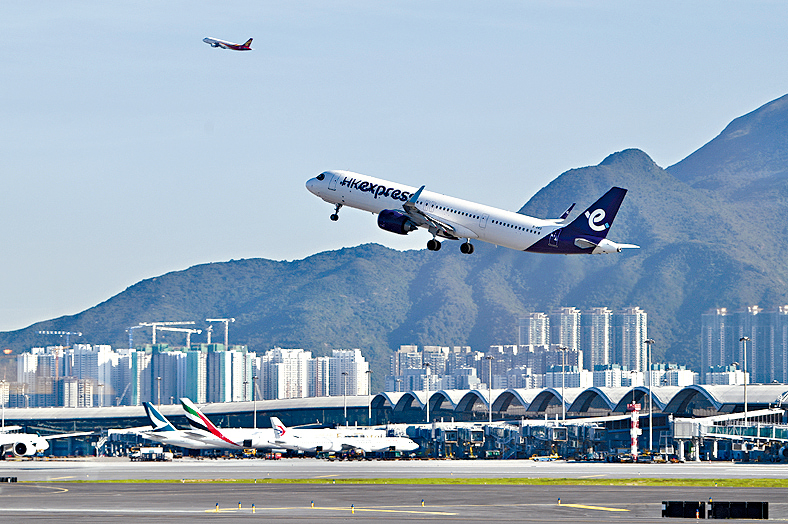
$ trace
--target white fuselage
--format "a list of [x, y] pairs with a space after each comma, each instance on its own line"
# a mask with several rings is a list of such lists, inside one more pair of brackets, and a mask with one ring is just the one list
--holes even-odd
[[[424, 190], [417, 203], [418, 208], [432, 216], [452, 224], [463, 238], [474, 239], [517, 250], [525, 250], [560, 227], [561, 220], [551, 219], [541, 219]], [[308, 190], [328, 202], [347, 206], [378, 214], [384, 210], [402, 210], [402, 204], [416, 192], [418, 188], [347, 171], [324, 171], [325, 180], [312, 179], [307, 182]]]
[[223, 440], [206, 431], [197, 429], [166, 431], [151, 431], [140, 433], [143, 437], [163, 444], [192, 449], [240, 449], [244, 448], [265, 449], [275, 448], [273, 429], [269, 428], [231, 428], [229, 429], [222, 429], [222, 433], [229, 441]]
[[330, 451], [337, 452], [344, 450], [358, 449], [367, 452], [385, 451], [392, 449], [402, 451], [413, 451], [419, 447], [415, 442], [406, 437], [391, 437], [386, 435], [386, 430], [381, 427], [346, 427], [340, 426], [333, 429], [312, 429], [284, 428], [284, 433], [276, 437], [276, 444], [286, 449], [308, 452]]

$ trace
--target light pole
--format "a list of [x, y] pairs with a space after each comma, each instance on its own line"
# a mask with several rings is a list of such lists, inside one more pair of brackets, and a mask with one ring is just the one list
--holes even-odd
[[103, 407], [103, 391], [104, 385], [103, 383], [99, 383], [98, 385], [99, 391], [99, 403], [98, 401], [99, 407]]
[[253, 375], [252, 379], [253, 381], [253, 389], [252, 393], [253, 399], [253, 413], [254, 429], [257, 429], [256, 418], [256, 397], [257, 379], [258, 379], [257, 375]]
[[566, 409], [565, 402], [565, 358], [568, 347], [560, 345], [556, 348], [562, 352], [562, 385], [561, 394], [562, 416], [562, 422], [566, 423], [565, 422]]
[[161, 395], [161, 377], [159, 376], [156, 378], [157, 382], [157, 401], [158, 409], [161, 409], [160, 401]]
[[4, 415], [6, 390], [5, 389], [6, 380], [4, 380], [6, 379], [0, 380], [0, 400], [2, 400], [2, 426], [0, 427], [4, 428], [5, 426], [5, 419]]
[[643, 342], [647, 345], [648, 351], [647, 360], [648, 364], [647, 364], [649, 400], [649, 452], [653, 451], [653, 420], [652, 416], [653, 408], [652, 379], [651, 367], [652, 349], [652, 345], [656, 342], [652, 339], [647, 339]]
[[747, 344], [751, 339], [748, 337], [744, 336], [739, 339], [743, 344], [743, 360], [744, 382], [744, 422], [747, 426], [748, 411], [747, 398], [747, 384], [748, 380], [747, 371]]
[[372, 370], [366, 370], [367, 380], [367, 385], [368, 407], [368, 425], [372, 425], [371, 418], [371, 404], [372, 400], [371, 393], [371, 378]]
[[491, 355], [489, 355], [484, 358], [488, 360], [489, 373], [488, 388], [488, 400], [489, 422], [490, 426], [492, 423], [492, 398], [491, 394], [492, 376], [492, 360], [495, 358]]
[[396, 391], [399, 392], [400, 392], [401, 384], [403, 380], [399, 378], [397, 378], [396, 380], [395, 378], [396, 384]]
[[343, 381], [343, 406], [345, 425], [348, 426], [347, 414], [346, 391], [347, 382], [347, 378], [348, 372], [342, 371]]
[[430, 363], [425, 363], [424, 366], [426, 369], [425, 376], [426, 398], [426, 411], [427, 423], [430, 424], [429, 405], [429, 399], [430, 385], [429, 381], [430, 371]]

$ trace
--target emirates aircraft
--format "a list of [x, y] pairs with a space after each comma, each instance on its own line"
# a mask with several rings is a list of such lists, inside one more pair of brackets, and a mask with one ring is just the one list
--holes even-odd
[[382, 229], [403, 236], [422, 227], [433, 236], [427, 243], [428, 250], [437, 251], [442, 247], [439, 239], [464, 240], [459, 250], [466, 255], [474, 252], [472, 241], [477, 240], [521, 251], [552, 254], [603, 254], [620, 252], [625, 248], [640, 248], [636, 245], [617, 243], [606, 238], [611, 225], [627, 191], [623, 188], [613, 187], [581, 214], [570, 221], [569, 215], [575, 203], [557, 219], [541, 219], [464, 200], [425, 190], [424, 186], [417, 188], [347, 171], [333, 170], [324, 172], [306, 182], [307, 190], [336, 207], [330, 219], [335, 222], [343, 205], [378, 214], [377, 224]]
[[251, 38], [247, 40], [244, 44], [238, 44], [210, 37], [206, 37], [202, 41], [208, 44], [215, 48], [220, 48], [229, 50], [242, 51], [249, 51], [254, 49], [250, 48], [253, 39]]

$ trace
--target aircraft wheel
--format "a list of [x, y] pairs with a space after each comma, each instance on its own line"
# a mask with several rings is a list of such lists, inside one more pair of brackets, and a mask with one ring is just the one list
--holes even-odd
[[339, 215], [335, 213], [330, 216], [330, 219], [333, 221], [338, 221], [339, 217]]
[[438, 251], [441, 247], [441, 243], [434, 239], [432, 239], [428, 241], [427, 246], [428, 250], [434, 251]]
[[460, 249], [461, 253], [466, 254], [471, 254], [474, 252], [474, 248], [472, 244], [469, 242], [465, 242], [460, 245]]

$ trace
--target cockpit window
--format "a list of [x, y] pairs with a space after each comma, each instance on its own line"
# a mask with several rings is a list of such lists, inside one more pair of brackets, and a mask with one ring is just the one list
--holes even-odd
[[325, 179], [325, 175], [324, 173], [320, 173], [316, 178], [321, 181]]

